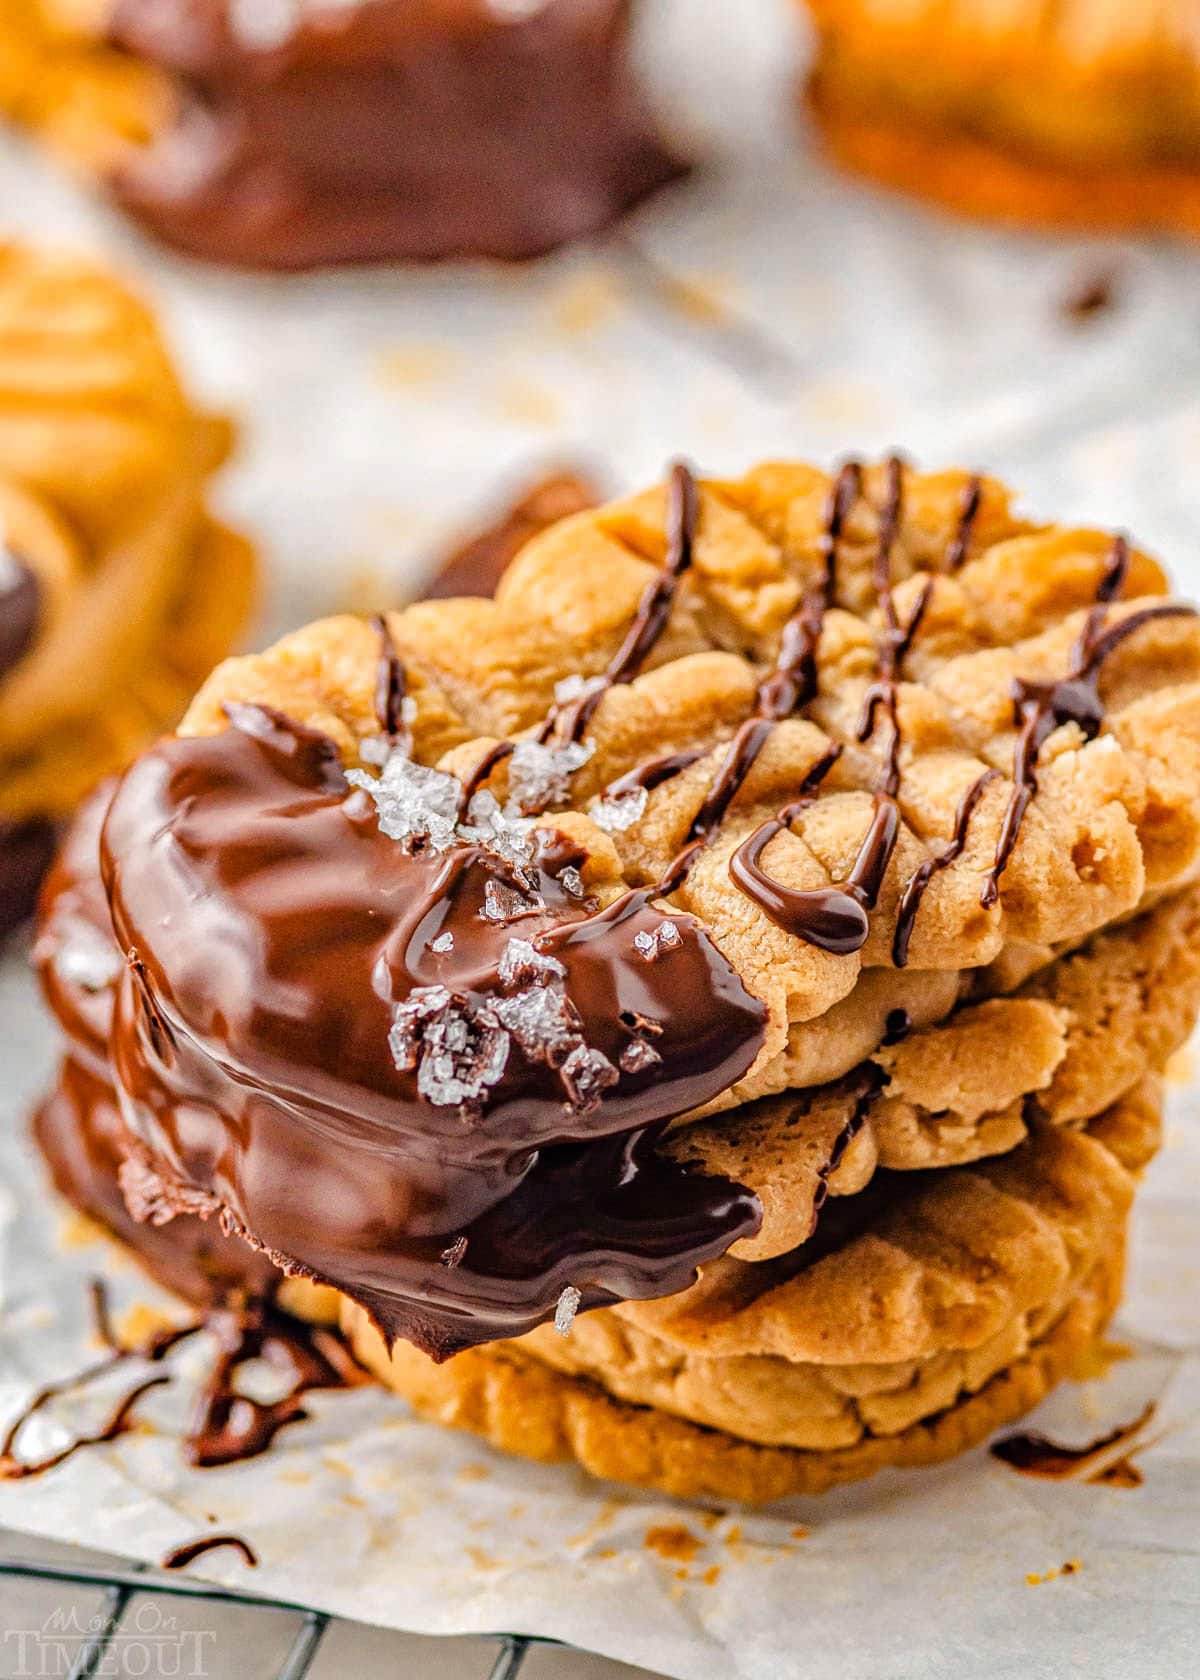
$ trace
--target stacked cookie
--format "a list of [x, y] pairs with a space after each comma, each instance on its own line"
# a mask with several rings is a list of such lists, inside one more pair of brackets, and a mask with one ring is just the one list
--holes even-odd
[[[522, 550], [495, 598], [423, 602], [378, 624], [330, 619], [212, 675], [179, 732], [140, 759], [66, 860], [49, 897], [39, 956], [77, 1068], [41, 1122], [59, 1185], [186, 1295], [211, 1296], [213, 1267], [304, 1282], [303, 1310], [338, 1311], [360, 1359], [424, 1410], [515, 1450], [680, 1493], [762, 1500], [956, 1452], [1031, 1405], [1088, 1347], [1116, 1306], [1135, 1180], [1158, 1142], [1159, 1074], [1200, 1004], [1200, 618], [1169, 595], [1157, 565], [1119, 538], [1023, 521], [998, 483], [957, 473], [918, 475], [896, 460], [828, 475], [784, 462], [702, 487], [681, 467], [665, 489], [562, 521]], [[217, 1219], [225, 1235], [220, 1260], [193, 1258]]]
[[854, 169], [960, 210], [1024, 224], [1161, 229], [1194, 235], [1200, 230], [1200, 48], [1193, 0], [1163, 0], [1154, 6], [1130, 7], [1119, 0], [1001, 0], [986, 6], [971, 0], [807, 0], [817, 30], [817, 54], [808, 85], [810, 107], [834, 156]]
[[0, 516], [4, 541], [0, 580], [0, 918], [8, 926], [25, 914], [54, 829], [92, 785], [128, 762], [144, 742], [180, 717], [197, 683], [230, 646], [249, 613], [253, 567], [247, 544], [213, 520], [206, 507], [207, 484], [231, 446], [229, 423], [197, 412], [184, 394], [151, 314], [111, 274], [89, 261], [12, 245], [0, 247]]

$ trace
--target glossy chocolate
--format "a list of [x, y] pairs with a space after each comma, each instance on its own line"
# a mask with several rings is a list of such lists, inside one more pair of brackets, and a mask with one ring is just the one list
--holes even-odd
[[[142, 759], [122, 782], [104, 830], [104, 868], [120, 945], [138, 954], [119, 989], [112, 1051], [130, 1122], [169, 1199], [180, 1190], [211, 1198], [263, 1249], [364, 1302], [388, 1335], [404, 1335], [438, 1355], [542, 1321], [567, 1285], [582, 1289], [586, 1304], [685, 1288], [697, 1265], [758, 1226], [757, 1200], [729, 1183], [690, 1176], [653, 1154], [652, 1139], [665, 1121], [712, 1098], [746, 1072], [761, 1042], [765, 1013], [691, 916], [670, 916], [675, 941], [648, 960], [633, 942], [667, 921], [643, 891], [592, 912], [541, 863], [522, 871], [477, 845], [412, 850], [382, 834], [370, 799], [347, 786], [332, 742], [257, 707], [229, 707], [233, 727], [218, 738], [166, 741]], [[608, 1059], [603, 1088], [576, 1087], [571, 1064], [511, 1042], [505, 1067], [476, 1103], [441, 1104], [422, 1095], [425, 1068], [400, 1067], [388, 1046], [391, 1027], [420, 988], [444, 987], [484, 1046], [492, 1005], [522, 984], [500, 980], [500, 963], [514, 934], [563, 967], [563, 994], [587, 1046]], [[515, 923], [488, 920], [489, 885], [542, 904]], [[639, 1021], [654, 1023], [653, 1059], [629, 1058]], [[466, 1237], [457, 1265], [441, 1257]]]
[[81, 809], [45, 882], [34, 958], [44, 994], [65, 1033], [68, 1047], [55, 1088], [33, 1117], [33, 1133], [62, 1197], [128, 1247], [157, 1281], [198, 1306], [216, 1305], [235, 1289], [259, 1295], [273, 1286], [279, 1274], [268, 1258], [222, 1229], [219, 1219], [180, 1214], [167, 1225], [133, 1219], [118, 1180], [131, 1146], [113, 1086], [108, 1060], [115, 978], [123, 972], [99, 871], [99, 834], [115, 786], [111, 782], [93, 794]]
[[518, 11], [477, 0], [376, 0], [298, 7], [294, 26], [267, 30], [277, 10], [227, 0], [117, 0], [110, 27], [114, 44], [165, 72], [176, 94], [171, 124], [111, 181], [116, 200], [155, 235], [199, 257], [250, 267], [287, 270], [351, 262], [478, 255], [514, 259], [536, 256], [566, 241], [591, 236], [643, 197], [684, 172], [659, 139], [628, 59], [629, 0], [550, 0]]

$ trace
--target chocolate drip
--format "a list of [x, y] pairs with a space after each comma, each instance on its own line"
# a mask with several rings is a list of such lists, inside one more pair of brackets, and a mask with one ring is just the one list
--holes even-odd
[[407, 750], [411, 747], [411, 735], [405, 715], [405, 701], [407, 693], [407, 675], [385, 616], [378, 615], [372, 620], [380, 639], [380, 651], [375, 690], [375, 710], [382, 734], [391, 748]]
[[[725, 1181], [692, 1177], [653, 1153], [663, 1123], [709, 1100], [744, 1074], [761, 1044], [764, 1011], [691, 916], [663, 916], [643, 890], [599, 911], [566, 891], [546, 850], [520, 868], [484, 848], [459, 842], [443, 852], [386, 838], [368, 797], [348, 789], [333, 743], [263, 707], [229, 706], [232, 729], [214, 738], [166, 741], [139, 762], [120, 787], [103, 834], [104, 866], [120, 942], [136, 945], [143, 968], [120, 986], [113, 1036], [114, 1060], [142, 1159], [157, 1174], [159, 1205], [187, 1208], [206, 1198], [272, 1256], [362, 1300], [389, 1335], [406, 1335], [437, 1355], [541, 1322], [567, 1284], [581, 1289], [585, 1303], [670, 1293], [690, 1283], [695, 1267], [759, 1224], [757, 1199]], [[560, 1003], [548, 1002], [548, 1040], [514, 1036], [495, 1066], [499, 1009], [540, 977], [499, 971], [514, 932], [562, 970]], [[441, 1095], [426, 1060], [457, 1034], [468, 1044], [465, 1097]], [[655, 1021], [654, 1056], [624, 1066], [630, 1020]], [[515, 931], [489, 908], [507, 893], [529, 905]], [[153, 1031], [142, 990], [149, 992], [171, 1038]], [[413, 1038], [388, 1046], [392, 1027], [408, 1021]], [[467, 1238], [454, 1267], [441, 1256]]]
[[[366, 1380], [336, 1335], [321, 1327], [304, 1324], [261, 1300], [242, 1307], [228, 1307], [209, 1314], [203, 1327], [216, 1337], [219, 1352], [201, 1396], [197, 1421], [185, 1440], [185, 1456], [197, 1468], [217, 1467], [251, 1458], [265, 1452], [281, 1429], [308, 1416], [301, 1399], [309, 1391], [357, 1386]], [[259, 1358], [289, 1381], [285, 1394], [270, 1403], [253, 1399], [239, 1391], [238, 1380], [242, 1366]]]
[[1195, 609], [1182, 603], [1167, 602], [1140, 609], [1105, 630], [1108, 606], [1120, 593], [1128, 571], [1129, 553], [1126, 538], [1118, 535], [1095, 599], [1074, 649], [1069, 670], [1063, 678], [1043, 684], [1018, 678], [1012, 684], [1015, 719], [1019, 727], [1012, 772], [1013, 788], [1004, 814], [993, 863], [981, 892], [981, 905], [990, 909], [999, 899], [999, 884], [1015, 848], [1026, 812], [1038, 789], [1037, 766], [1041, 748], [1056, 729], [1070, 722], [1078, 726], [1086, 741], [1097, 737], [1105, 717], [1098, 685], [1104, 662], [1123, 642], [1150, 621], [1195, 616]]
[[134, 1414], [138, 1402], [145, 1394], [169, 1381], [164, 1375], [143, 1380], [121, 1398], [100, 1428], [95, 1432], [78, 1436], [64, 1447], [40, 1460], [23, 1460], [16, 1456], [17, 1442], [27, 1423], [53, 1400], [87, 1385], [116, 1368], [126, 1356], [118, 1353], [70, 1378], [40, 1388], [11, 1426], [0, 1445], [0, 1481], [22, 1480], [41, 1475], [59, 1466], [84, 1448], [113, 1441], [134, 1427]]
[[946, 555], [945, 571], [952, 574], [960, 570], [967, 558], [982, 499], [982, 484], [979, 476], [973, 476], [964, 489], [956, 532]]
[[781, 810], [775, 818], [759, 826], [739, 847], [730, 860], [730, 874], [735, 883], [775, 924], [792, 933], [803, 930], [801, 937], [825, 950], [841, 955], [860, 950], [869, 929], [864, 908], [849, 892], [836, 888], [798, 890], [786, 887], [765, 872], [760, 860], [768, 845], [815, 801], [822, 781], [840, 754], [841, 748], [832, 748], [808, 774], [799, 797]]
[[925, 893], [934, 875], [952, 865], [965, 850], [971, 819], [986, 788], [1000, 777], [998, 770], [990, 769], [983, 772], [966, 790], [957, 809], [952, 839], [940, 854], [925, 859], [908, 879], [901, 893], [893, 942], [893, 965], [898, 968], [906, 967], [913, 928]]
[[[990, 1454], [1019, 1473], [1049, 1480], [1095, 1482], [1109, 1481], [1112, 1470], [1124, 1470], [1127, 1455], [1118, 1452], [1115, 1463], [1113, 1449], [1125, 1447], [1146, 1428], [1155, 1415], [1156, 1407], [1152, 1401], [1133, 1422], [1119, 1427], [1085, 1446], [1070, 1447], [1059, 1444], [1036, 1432], [1023, 1432], [1005, 1436], [991, 1445]], [[1137, 1486], [1142, 1478], [1133, 1466], [1134, 1472], [1134, 1478], [1121, 1473], [1111, 1479], [1110, 1485]]]
[[913, 1025], [911, 1017], [906, 1009], [899, 1007], [888, 1012], [882, 1042], [886, 1047], [901, 1043], [910, 1033]]
[[159, 1566], [162, 1570], [173, 1570], [185, 1568], [202, 1556], [214, 1550], [229, 1548], [236, 1550], [249, 1568], [256, 1568], [259, 1558], [249, 1543], [239, 1536], [231, 1534], [212, 1534], [180, 1545], [167, 1552], [161, 1560]]
[[565, 705], [555, 705], [540, 734], [543, 741], [555, 736], [566, 743], [580, 740], [606, 692], [612, 687], [634, 681], [667, 627], [681, 579], [691, 567], [699, 510], [698, 486], [688, 466], [680, 461], [673, 464], [668, 484], [667, 553], [664, 564], [646, 587], [625, 637], [600, 678], [586, 686], [582, 694]]
[[[931, 591], [928, 582], [905, 625], [898, 621], [891, 585], [891, 556], [899, 526], [903, 489], [903, 464], [895, 456], [888, 462], [888, 483], [873, 571], [882, 624], [878, 645], [879, 675], [868, 689], [856, 733], [861, 742], [872, 737], [880, 710], [888, 716], [890, 733], [871, 822], [846, 881], [832, 888], [798, 891], [783, 887], [764, 872], [760, 860], [768, 843], [812, 801], [803, 797], [756, 830], [732, 857], [729, 871], [741, 890], [784, 930], [834, 955], [848, 955], [862, 948], [869, 934], [869, 911], [874, 908], [899, 836], [900, 814], [896, 799], [899, 790], [901, 733], [898, 715], [898, 683], [905, 658], [925, 612]], [[821, 619], [817, 616], [815, 636], [804, 624], [804, 608], [794, 624], [800, 627], [789, 668], [768, 680], [782, 683], [781, 695], [802, 706], [816, 690], [815, 654]], [[837, 536], [846, 513], [844, 479], [839, 479], [826, 524], [825, 571], [820, 600], [827, 605], [835, 588]], [[861, 478], [849, 481], [859, 490]], [[814, 663], [805, 676], [805, 661]]]
[[830, 1193], [830, 1181], [841, 1165], [849, 1148], [865, 1124], [872, 1105], [884, 1082], [883, 1075], [873, 1064], [866, 1064], [855, 1077], [856, 1082], [850, 1088], [855, 1097], [853, 1110], [838, 1134], [826, 1162], [819, 1172], [819, 1182], [814, 1196], [812, 1222], [809, 1235], [811, 1241]]
[[23, 659], [33, 645], [42, 612], [42, 588], [37, 575], [21, 560], [0, 548], [0, 682]]

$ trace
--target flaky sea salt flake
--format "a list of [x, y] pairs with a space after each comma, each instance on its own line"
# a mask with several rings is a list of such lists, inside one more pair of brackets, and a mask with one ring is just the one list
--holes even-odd
[[501, 957], [498, 972], [501, 983], [506, 987], [527, 986], [566, 979], [566, 969], [558, 960], [538, 951], [530, 941], [514, 937], [509, 940]]
[[454, 951], [454, 937], [452, 932], [448, 930], [430, 941], [429, 949], [436, 954], [444, 954]]
[[580, 1043], [563, 1062], [559, 1071], [573, 1107], [582, 1111], [596, 1106], [600, 1101], [604, 1091], [618, 1082], [620, 1073], [610, 1060], [599, 1050]]
[[678, 929], [673, 922], [664, 919], [654, 930], [642, 931], [635, 935], [633, 942], [635, 948], [643, 959], [650, 962], [655, 960], [666, 951], [678, 949], [682, 946], [682, 938]]
[[461, 784], [452, 776], [414, 762], [401, 752], [393, 752], [381, 768], [378, 779], [361, 770], [348, 770], [347, 781], [368, 793], [376, 807], [380, 829], [387, 837], [400, 841], [421, 837], [436, 851], [445, 851], [456, 842], [456, 823], [462, 791]]
[[582, 1292], [574, 1286], [566, 1286], [559, 1296], [555, 1311], [554, 1326], [557, 1332], [565, 1338], [569, 1336], [576, 1316], [582, 1301]]
[[511, 801], [520, 812], [535, 813], [569, 802], [569, 778], [593, 755], [593, 743], [570, 741], [560, 745], [527, 740], [517, 743], [509, 762], [509, 784]]
[[545, 903], [539, 894], [527, 894], [505, 883], [490, 877], [485, 884], [483, 914], [488, 921], [499, 924], [506, 924], [539, 912], [545, 909]]
[[590, 808], [589, 815], [596, 824], [610, 834], [626, 830], [638, 822], [646, 809], [648, 794], [646, 788], [638, 787], [615, 797], [599, 800]]
[[661, 1056], [651, 1045], [641, 1038], [635, 1038], [624, 1047], [620, 1055], [620, 1066], [623, 1071], [630, 1073], [641, 1072], [661, 1062]]

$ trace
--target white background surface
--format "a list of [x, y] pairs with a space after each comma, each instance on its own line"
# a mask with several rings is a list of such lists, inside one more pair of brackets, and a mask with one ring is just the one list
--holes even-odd
[[[645, 58], [677, 125], [708, 160], [701, 175], [630, 222], [619, 237], [516, 271], [461, 267], [271, 283], [195, 269], [154, 252], [15, 144], [0, 144], [0, 228], [81, 239], [140, 269], [199, 391], [243, 420], [245, 449], [221, 490], [227, 509], [260, 539], [271, 577], [262, 635], [370, 593], [396, 599], [438, 549], [545, 462], [582, 461], [615, 491], [651, 481], [677, 452], [724, 473], [771, 454], [834, 458], [900, 447], [921, 464], [985, 466], [1018, 484], [1035, 511], [1129, 529], [1166, 557], [1182, 586], [1200, 593], [1200, 298], [1190, 250], [1000, 235], [953, 223], [833, 177], [799, 136], [791, 99], [798, 45], [787, 0], [741, 0], [738, 6], [650, 0]], [[1131, 1296], [1117, 1333], [1140, 1350], [1101, 1383], [1067, 1387], [1040, 1411], [1040, 1426], [1085, 1440], [1159, 1396], [1162, 1440], [1141, 1460], [1146, 1486], [1134, 1492], [1028, 1483], [978, 1454], [938, 1471], [885, 1478], [782, 1515], [728, 1516], [708, 1531], [692, 1512], [594, 1487], [570, 1471], [506, 1462], [472, 1441], [413, 1424], [376, 1393], [316, 1397], [313, 1422], [287, 1433], [266, 1460], [224, 1471], [186, 1474], [166, 1441], [135, 1436], [39, 1482], [0, 1488], [0, 1522], [152, 1559], [217, 1518], [260, 1548], [255, 1588], [426, 1633], [512, 1628], [558, 1635], [681, 1677], [1048, 1680], [1100, 1672], [1130, 1680], [1182, 1680], [1200, 1670], [1200, 1307], [1194, 1097], [1174, 1090], [1170, 1148], [1153, 1170], [1139, 1215]], [[29, 1102], [50, 1078], [54, 1042], [17, 957], [0, 971], [0, 1103], [8, 1218], [0, 1356], [0, 1416], [15, 1413], [32, 1380], [72, 1369], [82, 1347], [84, 1282], [105, 1256], [60, 1246], [37, 1167], [20, 1141]], [[485, 1668], [477, 1648], [369, 1646], [338, 1654], [328, 1673], [395, 1672], [471, 1677]], [[1084, 273], [1114, 264], [1117, 307], [1083, 324], [1068, 324], [1059, 305]], [[686, 1579], [643, 1544], [649, 1525], [684, 1521], [705, 1543]], [[532, 1677], [599, 1674], [587, 1661], [542, 1655]], [[240, 1564], [218, 1553], [205, 1566], [230, 1584], [247, 1584]], [[1080, 1573], [1030, 1588], [1025, 1580], [1076, 1556]], [[228, 1673], [255, 1673], [240, 1635]], [[117, 1277], [126, 1300], [147, 1292], [129, 1270]], [[169, 1426], [172, 1400], [146, 1412]], [[662, 277], [692, 287], [690, 307]]]

